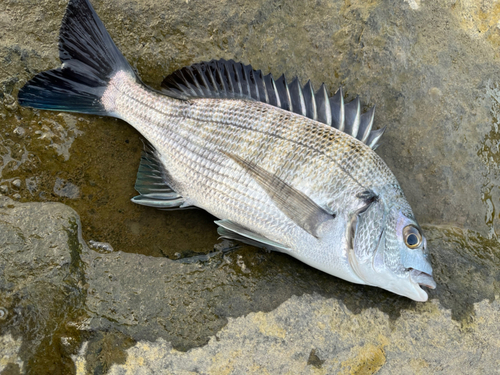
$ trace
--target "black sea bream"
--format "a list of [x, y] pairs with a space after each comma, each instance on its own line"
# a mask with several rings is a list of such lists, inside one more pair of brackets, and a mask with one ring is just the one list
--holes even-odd
[[373, 109], [362, 115], [358, 99], [344, 105], [342, 91], [329, 99], [324, 85], [315, 93], [310, 82], [301, 87], [296, 79], [289, 84], [283, 75], [278, 81], [243, 64], [222, 60], [196, 64], [175, 72], [164, 80], [161, 93], [142, 84], [109, 35], [88, 0], [70, 0], [61, 26], [59, 46], [62, 67], [38, 74], [21, 89], [18, 100], [21, 105], [48, 110], [77, 112], [110, 116], [122, 119], [138, 130], [149, 141], [141, 159], [136, 188], [140, 195], [132, 199], [135, 203], [161, 208], [183, 208], [194, 206], [204, 209], [218, 218], [219, 232], [222, 237], [237, 240], [288, 254], [318, 269], [351, 282], [377, 286], [418, 301], [427, 301], [428, 295], [420, 286], [435, 287], [425, 239], [408, 203], [394, 175], [374, 150], [384, 130], [373, 130]]

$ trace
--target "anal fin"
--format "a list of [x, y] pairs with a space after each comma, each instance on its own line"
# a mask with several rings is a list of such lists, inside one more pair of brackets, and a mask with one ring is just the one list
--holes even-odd
[[277, 242], [271, 240], [259, 234], [253, 232], [229, 220], [220, 220], [215, 222], [219, 227], [217, 231], [219, 235], [223, 238], [235, 240], [254, 246], [270, 250], [282, 252], [286, 252], [290, 250], [290, 248]]
[[167, 171], [158, 157], [156, 151], [152, 145], [146, 143], [143, 150], [135, 184], [135, 189], [141, 194], [131, 199], [134, 203], [150, 207], [154, 207], [160, 209], [176, 209], [193, 208], [185, 198], [172, 189], [169, 182], [171, 179]]

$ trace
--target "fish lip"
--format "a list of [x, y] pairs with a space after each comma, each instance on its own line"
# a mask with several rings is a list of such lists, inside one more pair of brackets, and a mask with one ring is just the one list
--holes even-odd
[[436, 287], [436, 283], [433, 278], [430, 274], [414, 269], [410, 269], [410, 280], [414, 283], [419, 285], [420, 287], [423, 286], [427, 287], [431, 289], [435, 289]]

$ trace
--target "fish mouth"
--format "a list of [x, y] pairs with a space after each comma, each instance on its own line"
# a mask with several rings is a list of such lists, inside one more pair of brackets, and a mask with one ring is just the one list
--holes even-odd
[[436, 283], [433, 278], [432, 275], [426, 273], [415, 269], [410, 269], [410, 280], [421, 287], [424, 286], [431, 289], [435, 289], [436, 287]]

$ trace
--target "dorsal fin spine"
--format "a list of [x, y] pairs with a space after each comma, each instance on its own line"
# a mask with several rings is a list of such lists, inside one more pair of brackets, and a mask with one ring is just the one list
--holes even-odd
[[242, 96], [247, 96], [251, 97], [251, 93], [248, 89], [248, 78], [246, 75], [246, 73], [243, 65], [242, 64], [241, 69], [238, 69], [241, 80], [241, 92]]
[[[188, 86], [188, 88], [194, 95], [198, 95], [198, 94], [195, 89], [192, 86]], [[191, 70], [186, 70], [187, 73], [192, 75], [191, 72]], [[184, 78], [185, 80], [186, 78], [185, 74], [182, 74]], [[194, 82], [194, 79], [193, 80]]]
[[367, 112], [362, 115], [361, 116], [361, 120], [360, 129], [361, 131], [361, 126], [363, 126], [362, 133], [358, 135], [358, 139], [365, 144], [371, 132], [371, 130], [373, 126], [375, 110], [375, 106], [371, 107]]
[[211, 68], [209, 66], [207, 70], [208, 77], [212, 85], [214, 90], [217, 94], [220, 92], [219, 88], [217, 84]]
[[252, 92], [252, 88], [254, 89], [255, 95], [250, 95], [260, 101], [259, 85], [259, 81], [256, 70], [254, 72], [248, 64], [247, 66], [245, 66], [246, 73], [249, 78], [248, 87], [249, 85], [249, 92]]
[[298, 92], [300, 100], [300, 105], [301, 109], [300, 111], [303, 116], [307, 116], [307, 110], [303, 93], [302, 89], [299, 82], [297, 78], [296, 77], [297, 82]]
[[382, 127], [384, 128], [381, 128], [371, 132], [369, 137], [368, 138], [366, 144], [370, 147], [375, 150], [378, 146], [378, 142], [384, 133], [386, 129], [386, 127]]
[[316, 121], [318, 120], [317, 102], [318, 100], [315, 96], [313, 86], [310, 80], [309, 80], [304, 87], [303, 92], [305, 97], [305, 101], [307, 109], [307, 113], [306, 116]]
[[357, 96], [355, 100], [356, 106], [356, 113], [352, 126], [352, 130], [351, 134], [353, 137], [357, 137], [358, 132], [360, 123], [360, 119], [361, 113], [359, 96]]
[[259, 100], [268, 103], [267, 98], [267, 94], [263, 75], [261, 70], [257, 70], [255, 74], [258, 81], [257, 87]]
[[243, 86], [242, 84], [243, 78], [241, 75], [241, 69], [237, 69], [239, 68], [235, 65], [233, 65], [236, 77], [237, 77], [238, 91], [240, 95], [244, 95]]
[[267, 100], [266, 103], [273, 105], [278, 106], [276, 99], [276, 94], [275, 87], [271, 73], [267, 75], [265, 75], [263, 80], [265, 87], [266, 96]]
[[[203, 76], [201, 73], [198, 69], [198, 67], [194, 67], [194, 68], [195, 69], [191, 70], [191, 74], [194, 82], [195, 82], [196, 86], [198, 89], [202, 94], [202, 95], [206, 95], [205, 91], [201, 85], [200, 84], [196, 76], [196, 73], [203, 77]], [[204, 88], [205, 87], [207, 87], [205, 82]]]
[[344, 131], [345, 129], [345, 107], [343, 95], [343, 90], [344, 89], [340, 88], [340, 123], [339, 130]]
[[303, 116], [306, 116], [306, 112], [303, 94], [297, 76], [289, 85], [289, 90], [291, 102], [291, 106], [294, 112]]
[[[258, 91], [257, 85], [255, 81], [255, 77], [253, 76], [252, 71], [247, 69], [249, 67], [247, 66], [243, 66], [243, 70], [246, 78], [247, 88], [249, 95], [250, 96], [254, 98], [258, 98]], [[256, 93], [252, 95], [252, 87], [257, 88], [257, 90], [254, 89]]]
[[[191, 70], [190, 69], [186, 69], [183, 73], [182, 71], [181, 74], [184, 80], [186, 80], [186, 82], [189, 82], [191, 74]], [[187, 89], [188, 87], [188, 93], [189, 91], [191, 95], [199, 95], [199, 94], [196, 90], [196, 86], [190, 85], [186, 85]]]
[[246, 92], [246, 86], [245, 81], [246, 79], [244, 69], [242, 69], [242, 66], [233, 65], [235, 66], [235, 70], [237, 73], [239, 79], [238, 86], [239, 84], [240, 94], [243, 96], [249, 96], [249, 93]]
[[227, 67], [227, 65], [225, 71], [224, 69], [225, 77], [223, 76], [225, 78], [224, 83], [227, 84], [228, 90], [231, 93], [235, 93], [235, 89], [233, 80], [231, 80], [231, 74], [230, 67]]
[[203, 82], [203, 87], [207, 88], [206, 89], [200, 88], [205, 95], [209, 94], [208, 93], [207, 91], [213, 90], [213, 89], [207, 80], [204, 73], [206, 72], [206, 69], [202, 70], [203, 69], [199, 66], [197, 66], [196, 69]]
[[252, 98], [252, 94], [249, 83], [250, 79], [250, 78], [245, 69], [245, 67], [243, 64], [242, 67], [241, 72], [243, 81], [242, 82], [242, 93], [243, 95], [247, 95]]
[[286, 76], [283, 75], [284, 79], [283, 81], [284, 83], [284, 87], [286, 95], [286, 98], [289, 104], [290, 108], [290, 112], [294, 112], [294, 111], [291, 94], [290, 95], [289, 85], [287, 81]]
[[263, 88], [264, 101], [269, 104], [270, 103], [269, 98], [267, 86], [266, 81], [266, 76], [263, 76], [262, 80]]
[[265, 103], [269, 103], [269, 101], [266, 84], [265, 81], [265, 77], [262, 72], [263, 71], [259, 70], [259, 73], [261, 85], [261, 100], [265, 102]]
[[272, 89], [275, 95], [276, 101], [276, 105], [281, 108], [282, 106], [282, 104], [279, 95], [276, 83], [271, 74], [269, 74], [272, 86]]
[[324, 82], [321, 87], [317, 93], [316, 92], [316, 97], [321, 101], [322, 105], [322, 107], [319, 112], [323, 113], [324, 117], [323, 119], [326, 124], [330, 126], [332, 125], [332, 118], [331, 107], [329, 103], [328, 93], [327, 93], [325, 85], [324, 86]]
[[332, 109], [337, 110], [337, 113], [335, 121], [333, 120], [334, 114], [332, 110], [332, 125], [338, 129], [343, 132], [345, 131], [345, 107], [343, 97], [343, 90], [341, 86], [335, 95], [329, 99], [329, 103]]
[[222, 73], [220, 70], [221, 69], [216, 69], [216, 77], [213, 78], [219, 79], [221, 87], [221, 90], [219, 91], [225, 91], [225, 92], [229, 91], [229, 87], [225, 87], [227, 86], [224, 81]]
[[283, 75], [276, 80], [276, 86], [278, 94], [278, 96], [280, 99], [281, 104], [281, 108], [282, 108], [291, 112], [293, 112], [293, 105], [291, 101], [291, 97], [288, 84], [285, 76]]

